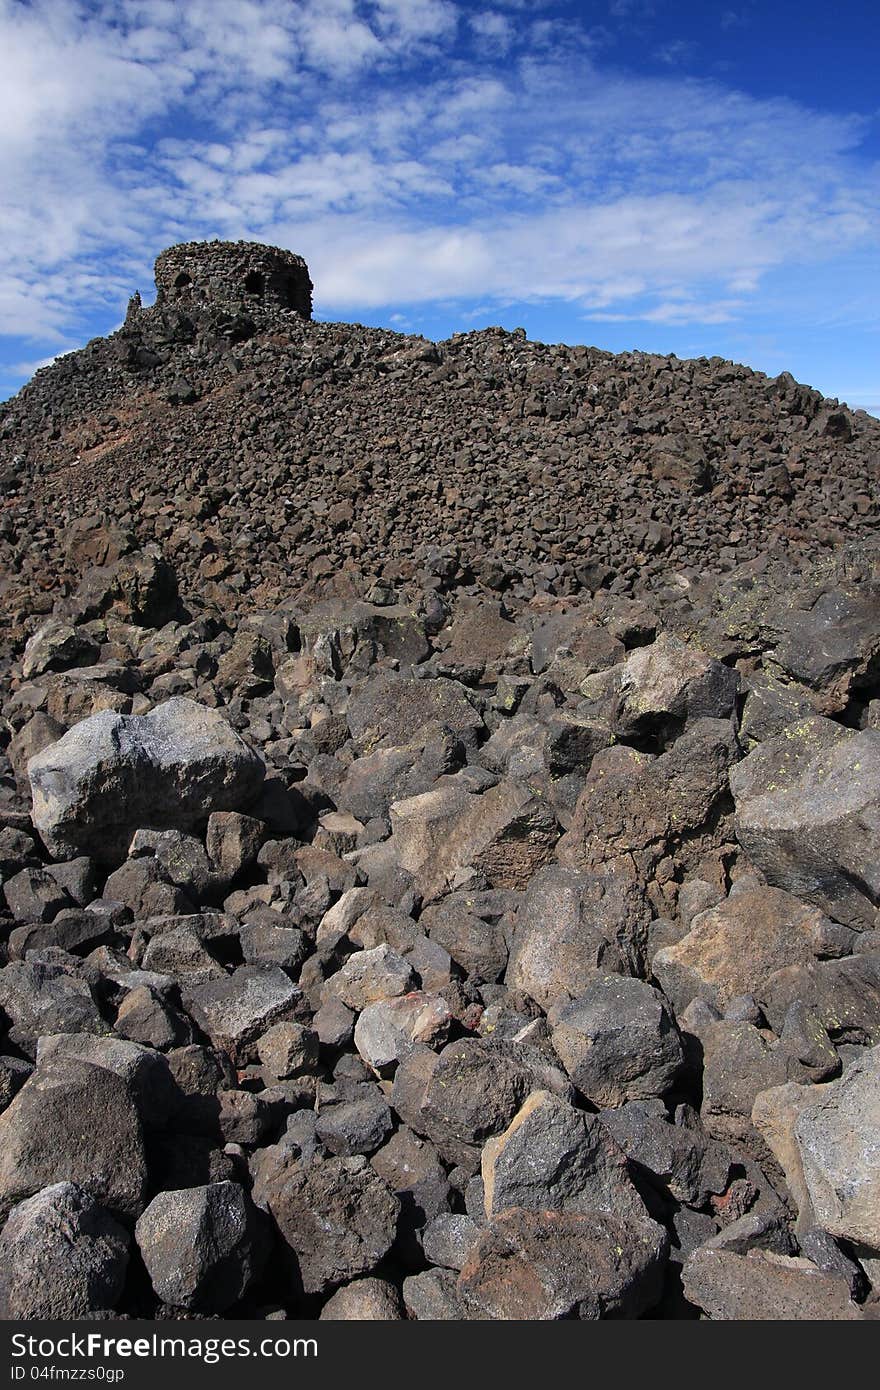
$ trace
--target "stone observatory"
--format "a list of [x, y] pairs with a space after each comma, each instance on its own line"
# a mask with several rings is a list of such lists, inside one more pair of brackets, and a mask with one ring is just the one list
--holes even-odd
[[293, 252], [254, 242], [226, 242], [218, 241], [180, 243], [163, 251], [155, 261], [156, 304], [161, 307], [177, 303], [198, 302], [241, 306], [252, 310], [261, 308], [291, 310], [310, 320], [312, 312], [312, 284], [305, 259]]

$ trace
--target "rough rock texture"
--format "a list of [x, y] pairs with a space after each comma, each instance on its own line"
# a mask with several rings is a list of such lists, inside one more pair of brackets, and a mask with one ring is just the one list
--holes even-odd
[[611, 1316], [637, 1317], [657, 1300], [661, 1288], [666, 1236], [650, 1222], [637, 1234], [614, 1216], [550, 1211], [531, 1211], [513, 1208], [488, 1223], [457, 1283], [472, 1316], [485, 1319], [517, 1320], [574, 1318], [593, 1320]]
[[141, 1122], [125, 1081], [103, 1068], [66, 1058], [52, 1060], [37, 1068], [0, 1117], [0, 1207], [8, 1212], [11, 1205], [49, 1185], [65, 1181], [77, 1184], [117, 1217], [136, 1217], [142, 1208], [147, 1176]]
[[0, 1233], [0, 1316], [5, 1320], [48, 1319], [73, 1320], [116, 1308], [122, 1295], [129, 1255], [129, 1236], [125, 1229], [75, 1183], [59, 1182], [43, 1189], [15, 1206]]
[[318, 1293], [374, 1268], [393, 1244], [400, 1202], [363, 1158], [329, 1158], [308, 1168], [293, 1160], [292, 1155], [269, 1153], [263, 1166], [258, 1170], [254, 1187], [254, 1199], [272, 1214], [283, 1242], [294, 1256], [296, 1271], [305, 1293]]
[[685, 1059], [677, 1029], [661, 995], [643, 981], [609, 974], [599, 978], [557, 1014], [552, 1033], [553, 1046], [576, 1088], [596, 1106], [615, 1106], [629, 1100], [661, 1095], [670, 1088]]
[[[880, 727], [879, 425], [782, 375], [772, 380], [732, 364], [542, 345], [496, 329], [435, 343], [359, 326], [310, 322], [306, 266], [277, 249], [217, 243], [173, 248], [159, 259], [157, 305], [132, 302], [123, 328], [44, 369], [0, 414], [0, 1218], [12, 1222], [6, 1296], [27, 1312], [146, 1318], [432, 1319], [875, 1316], [880, 1298], [875, 1152], [875, 1051], [880, 1043], [876, 741]], [[71, 1238], [44, 1293], [25, 1291], [25, 1275], [54, 1249], [56, 1205]], [[110, 1221], [139, 1236], [123, 1285]]]
[[222, 1312], [238, 1301], [261, 1270], [268, 1254], [266, 1235], [257, 1210], [239, 1184], [226, 1181], [180, 1191], [166, 1191], [157, 1195], [137, 1220], [135, 1238], [157, 1296], [167, 1305], [207, 1312]]
[[794, 1122], [794, 1133], [800, 1155], [804, 1179], [817, 1223], [831, 1234], [869, 1248], [880, 1257], [880, 1073], [880, 1048], [873, 1048], [862, 1061], [855, 1061], [840, 1080], [819, 1090], [812, 1105], [809, 1100]]
[[[737, 801], [736, 833], [741, 844], [769, 881], [821, 906], [833, 919], [859, 929], [870, 929], [877, 924], [877, 905], [880, 900], [880, 730], [870, 728], [825, 742], [822, 721], [810, 721], [792, 727], [748, 758], [730, 782]], [[748, 764], [760, 758], [760, 781]]]
[[263, 765], [218, 712], [178, 696], [142, 716], [124, 716], [109, 711], [89, 717], [28, 762], [28, 774], [33, 792], [33, 823], [53, 855], [89, 853], [107, 864], [123, 858], [136, 829], [145, 827], [189, 830], [216, 811], [243, 810], [257, 795], [263, 780]]

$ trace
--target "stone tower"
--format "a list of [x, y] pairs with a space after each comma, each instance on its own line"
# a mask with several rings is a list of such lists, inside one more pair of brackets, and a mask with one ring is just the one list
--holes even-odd
[[247, 310], [272, 309], [292, 310], [309, 320], [312, 312], [312, 284], [305, 260], [292, 252], [258, 243], [212, 241], [178, 244], [163, 251], [155, 261], [156, 305], [166, 307], [173, 304], [200, 303]]

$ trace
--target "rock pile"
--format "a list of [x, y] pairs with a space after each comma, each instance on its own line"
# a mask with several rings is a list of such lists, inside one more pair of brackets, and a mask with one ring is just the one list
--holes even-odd
[[[435, 348], [358, 328], [307, 389], [296, 373], [344, 333], [272, 307], [224, 346], [200, 318], [186, 347], [206, 414], [155, 408], [155, 390], [185, 350], [170, 333], [155, 364], [136, 357], [168, 308], [133, 311], [125, 330], [44, 374], [10, 408], [37, 501], [25, 531], [22, 484], [7, 482], [4, 540], [16, 562], [4, 593], [17, 614], [0, 680], [0, 1315], [370, 1319], [871, 1318], [880, 1310], [880, 878], [880, 552], [872, 542], [870, 476], [875, 426], [739, 369], [544, 349], [498, 333]], [[407, 443], [369, 508], [356, 477], [347, 521], [311, 504], [348, 477], [357, 431], [372, 478], [383, 414], [405, 431], [457, 391], [459, 445], [437, 421], [437, 469], [450, 448], [484, 480], [482, 508], [431, 490], [431, 470]], [[784, 454], [792, 492], [767, 526], [779, 537], [824, 496], [827, 531], [854, 537], [824, 554], [818, 530], [758, 555], [762, 492], [718, 492], [728, 447], [754, 484]], [[126, 382], [138, 422], [127, 451], [59, 469], [73, 430]], [[619, 528], [566, 509], [565, 470], [615, 438], [622, 452], [597, 465], [597, 517], [613, 483]], [[267, 535], [268, 481], [308, 424], [308, 456], [293, 520]], [[636, 460], [665, 457], [680, 391], [705, 405], [703, 463], [691, 441], [646, 482]], [[558, 452], [536, 454], [529, 514], [498, 490], [501, 453], [518, 478], [517, 448], [540, 427]], [[223, 409], [255, 453], [219, 460], [210, 430]], [[123, 460], [133, 473], [127, 515], [110, 523], [91, 513], [121, 486]], [[216, 539], [240, 508], [251, 530], [226, 537], [236, 568], [224, 568]], [[482, 570], [462, 552], [464, 511], [475, 519], [466, 543], [497, 547]], [[549, 533], [530, 526], [548, 497], [568, 519]], [[338, 583], [321, 598], [307, 578], [324, 580], [311, 535]], [[665, 575], [703, 548], [706, 574]], [[568, 554], [568, 525], [604, 557]], [[523, 380], [544, 413], [511, 409]], [[272, 446], [247, 431], [255, 419], [275, 421]], [[146, 504], [135, 458], [154, 471]], [[457, 551], [428, 546], [458, 527]], [[715, 546], [736, 514], [740, 538]], [[575, 432], [583, 396], [593, 427]], [[101, 474], [85, 513], [75, 500]], [[479, 382], [451, 366], [481, 362]], [[61, 579], [46, 568], [64, 545]], [[626, 517], [644, 525], [638, 550]]]
[[[278, 594], [363, 595], [377, 582], [418, 592], [482, 585], [517, 604], [539, 593], [680, 591], [703, 572], [725, 573], [777, 544], [808, 559], [877, 531], [880, 423], [782, 375], [772, 379], [718, 358], [695, 360], [526, 342], [524, 332], [487, 329], [437, 343], [358, 325], [310, 322], [309, 274], [301, 257], [245, 244], [206, 243], [172, 248], [157, 259], [158, 301], [147, 309], [136, 298], [122, 329], [42, 369], [0, 415], [0, 605], [15, 625], [52, 607], [60, 589], [73, 593], [89, 565], [102, 571], [76, 603], [101, 611], [132, 579], [114, 573], [120, 557], [156, 543], [173, 564], [192, 602], [222, 612], [274, 603]], [[96, 522], [102, 514], [115, 521], [108, 540]]]

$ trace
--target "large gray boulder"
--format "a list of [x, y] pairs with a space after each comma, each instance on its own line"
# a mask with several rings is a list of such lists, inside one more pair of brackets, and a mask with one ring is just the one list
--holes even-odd
[[129, 1238], [127, 1232], [87, 1192], [72, 1182], [59, 1182], [43, 1189], [14, 1207], [0, 1235], [0, 1318], [72, 1320], [115, 1308], [122, 1294], [128, 1260]]
[[141, 716], [126, 716], [106, 709], [74, 726], [62, 738], [31, 758], [27, 766], [33, 797], [33, 821], [50, 853], [60, 858], [86, 853], [103, 863], [117, 863], [124, 859], [134, 831], [143, 828], [191, 830], [215, 811], [242, 810], [252, 802], [263, 785], [265, 765], [231, 727], [220, 712], [179, 696]]
[[225, 1181], [182, 1190], [159, 1192], [137, 1221], [135, 1236], [154, 1289], [166, 1305], [220, 1314], [240, 1299], [266, 1262], [270, 1246], [266, 1220], [238, 1183]]
[[641, 980], [615, 975], [597, 977], [581, 995], [561, 1009], [553, 1021], [552, 1044], [576, 1088], [596, 1106], [614, 1107], [630, 1100], [662, 1095], [669, 1089], [684, 1063], [683, 1045], [675, 1023], [660, 992]]
[[837, 1238], [843, 1238], [880, 1255], [880, 1047], [875, 1047], [850, 1066], [839, 1081], [815, 1090], [815, 1101], [802, 1110], [793, 1124], [805, 1183], [818, 1224]]
[[761, 745], [729, 774], [736, 805], [736, 838], [770, 883], [822, 908], [830, 917], [856, 929], [870, 929], [875, 925], [880, 897], [880, 730], [866, 729], [856, 733], [824, 719], [812, 718], [790, 726], [783, 733]]
[[113, 1072], [72, 1057], [53, 1056], [37, 1068], [0, 1117], [0, 1213], [51, 1184], [66, 1181], [76, 1183], [121, 1220], [138, 1216], [141, 1210], [148, 1177], [141, 1123], [130, 1089], [123, 1078]]
[[485, 1212], [488, 1219], [512, 1206], [534, 1210], [601, 1211], [637, 1222], [647, 1220], [647, 1212], [630, 1179], [626, 1157], [598, 1117], [578, 1110], [548, 1091], [532, 1092], [504, 1133], [486, 1140], [481, 1157]]

